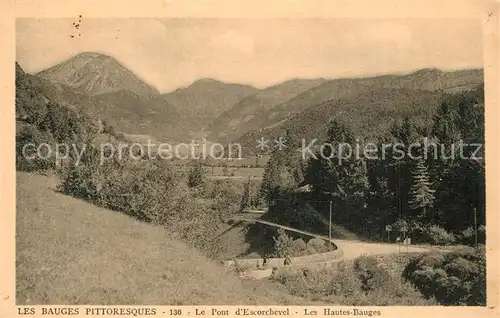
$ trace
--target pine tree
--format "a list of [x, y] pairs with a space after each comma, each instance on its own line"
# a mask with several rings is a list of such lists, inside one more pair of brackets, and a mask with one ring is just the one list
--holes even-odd
[[444, 144], [450, 144], [456, 139], [457, 133], [455, 125], [456, 113], [449, 101], [444, 100], [441, 104], [439, 108], [438, 108], [434, 117], [434, 121], [432, 129], [432, 134], [437, 137], [440, 142]]
[[354, 134], [347, 125], [336, 121], [332, 121], [329, 128], [327, 142], [332, 146], [324, 149], [323, 153], [318, 155], [316, 159], [311, 159], [307, 170], [306, 180], [312, 185], [313, 191], [321, 200], [333, 198], [334, 217], [337, 221], [354, 226], [361, 224], [366, 217], [361, 215], [364, 210], [367, 198], [368, 188], [368, 182], [365, 163], [362, 159], [356, 157], [352, 152], [349, 157], [347, 152], [342, 154], [339, 153], [339, 149], [346, 150], [340, 146], [350, 145], [352, 150], [356, 140]]
[[423, 160], [419, 160], [416, 165], [413, 172], [413, 182], [412, 186], [410, 190], [410, 198], [409, 203], [411, 209], [420, 209], [420, 213], [416, 216], [419, 218], [428, 218], [427, 209], [433, 206], [435, 197], [434, 196], [435, 190], [432, 189], [432, 184], [429, 179], [429, 176], [427, 168]]
[[269, 203], [278, 197], [284, 195], [299, 184], [303, 180], [302, 170], [303, 163], [301, 159], [300, 154], [297, 150], [300, 144], [298, 138], [289, 131], [286, 131], [281, 137], [286, 143], [285, 147], [281, 149], [277, 148], [273, 149], [271, 156], [265, 167], [261, 188], [261, 197]]

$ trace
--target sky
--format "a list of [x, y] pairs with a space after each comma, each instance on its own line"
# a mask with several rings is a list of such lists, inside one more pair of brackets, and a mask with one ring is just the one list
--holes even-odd
[[[206, 19], [100, 18], [76, 18], [19, 18], [16, 23], [16, 60], [28, 73], [35, 73], [69, 58], [81, 52], [90, 51], [111, 55], [149, 84], [162, 92], [168, 92], [187, 85], [200, 78], [212, 78], [227, 82], [249, 84], [261, 88], [294, 78], [331, 78], [365, 76], [393, 73], [408, 73], [418, 69], [434, 67], [446, 70], [482, 67], [482, 32], [480, 20], [466, 19], [329, 19]], [[74, 28], [73, 23], [79, 24], [79, 29]]]

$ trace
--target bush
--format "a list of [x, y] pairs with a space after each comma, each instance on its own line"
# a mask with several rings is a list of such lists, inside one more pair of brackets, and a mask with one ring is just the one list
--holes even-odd
[[204, 180], [204, 173], [202, 165], [198, 162], [195, 166], [191, 167], [191, 168], [188, 175], [188, 183], [189, 187], [196, 187], [202, 184]]
[[274, 256], [280, 258], [288, 256], [292, 256], [293, 248], [292, 244], [293, 240], [284, 230], [280, 228], [280, 229], [277, 230], [277, 237], [273, 237], [274, 243]]
[[467, 229], [463, 230], [460, 234], [460, 241], [464, 244], [468, 245], [472, 245], [474, 244], [475, 236], [475, 232], [473, 227], [468, 227]]
[[[38, 172], [50, 170], [55, 167], [55, 159], [54, 155], [47, 152], [45, 147], [40, 148], [42, 157], [36, 155], [36, 149], [40, 145], [45, 143], [52, 147], [55, 143], [52, 137], [49, 133], [40, 130], [36, 127], [31, 125], [27, 125], [22, 128], [20, 133], [16, 138], [16, 169], [21, 171], [34, 172]], [[25, 152], [26, 156], [23, 155], [23, 148], [30, 144], [34, 145], [34, 147], [26, 147]], [[29, 158], [33, 157], [33, 159]], [[43, 158], [47, 157], [47, 159]]]
[[390, 275], [388, 271], [380, 266], [378, 262], [375, 258], [363, 256], [358, 258], [354, 262], [354, 268], [356, 271], [358, 276], [362, 283], [362, 290], [367, 291], [372, 291], [378, 289], [383, 289], [387, 287], [387, 284], [390, 280]]
[[445, 229], [440, 227], [436, 225], [432, 225], [427, 228], [427, 229], [423, 231], [423, 237], [425, 241], [432, 244], [441, 245], [447, 245], [452, 244], [456, 242], [456, 239], [454, 234], [446, 231]]
[[292, 241], [291, 247], [294, 253], [294, 254], [301, 253], [299, 254], [304, 254], [303, 252], [307, 250], [307, 246], [305, 242], [300, 238]]
[[338, 305], [368, 305], [375, 306], [398, 305], [432, 305], [436, 303], [433, 299], [425, 299], [422, 294], [409, 283], [397, 278], [391, 277], [372, 257], [362, 257], [354, 261], [343, 261], [336, 264], [334, 268], [324, 268], [316, 269], [280, 268], [273, 272], [271, 279], [278, 281], [286, 287], [291, 294], [311, 300], [332, 303]]
[[[469, 227], [461, 232], [459, 238], [461, 243], [472, 246], [475, 245], [475, 235], [476, 235], [475, 231], [473, 227]], [[482, 225], [478, 227], [477, 239], [479, 244], [485, 244], [486, 234], [486, 229], [484, 225]]]
[[219, 211], [224, 215], [228, 216], [238, 211], [238, 201], [240, 200], [243, 189], [241, 184], [233, 182], [229, 180], [205, 180], [203, 183], [203, 188], [201, 191], [200, 195], [204, 198], [212, 202], [212, 209]]
[[462, 248], [446, 254], [436, 254], [424, 255], [409, 263], [404, 273], [404, 277], [414, 284], [422, 293], [428, 297], [433, 297], [440, 303], [444, 305], [486, 305], [486, 299], [485, 252], [481, 250], [475, 250], [471, 248]]
[[326, 252], [329, 251], [329, 243], [324, 240], [317, 238], [311, 238], [307, 243], [307, 247], [317, 252], [318, 253]]
[[96, 203], [98, 196], [98, 187], [95, 181], [93, 173], [90, 167], [86, 166], [72, 166], [67, 174], [60, 187], [65, 194], [91, 201]]
[[62, 183], [60, 187], [64, 193], [89, 200], [96, 204], [115, 210], [124, 212], [143, 221], [154, 223], [166, 227], [171, 238], [183, 240], [190, 245], [199, 249], [207, 255], [214, 258], [218, 256], [227, 242], [220, 242], [213, 238], [227, 227], [225, 223], [227, 215], [232, 212], [231, 208], [239, 194], [240, 188], [225, 180], [216, 182], [208, 181], [197, 187], [191, 189], [187, 183], [187, 179], [183, 172], [177, 171], [163, 161], [135, 161], [129, 160], [97, 162], [90, 151], [88, 157], [82, 159], [83, 165], [71, 168], [62, 175]]

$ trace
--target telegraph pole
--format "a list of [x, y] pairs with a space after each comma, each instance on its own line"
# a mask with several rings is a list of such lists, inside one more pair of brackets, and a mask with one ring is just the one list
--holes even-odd
[[322, 193], [331, 195], [331, 197], [329, 201], [329, 245], [331, 248], [332, 242], [331, 244], [332, 236], [332, 220], [333, 204], [333, 200], [336, 194], [334, 193], [336, 192], [324, 192]]
[[478, 245], [478, 236], [477, 219], [477, 211], [475, 206], [474, 208], [474, 220], [475, 236], [475, 246], [477, 249]]
[[331, 233], [332, 221], [332, 203], [333, 203], [331, 199], [329, 202], [329, 245], [331, 248], [331, 243], [332, 237]]

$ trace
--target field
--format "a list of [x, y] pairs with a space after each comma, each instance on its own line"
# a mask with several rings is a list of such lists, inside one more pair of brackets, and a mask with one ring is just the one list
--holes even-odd
[[227, 269], [180, 242], [168, 239], [165, 229], [142, 223], [120, 213], [100, 208], [86, 202], [63, 195], [54, 191], [58, 181], [54, 178], [18, 172], [17, 176], [16, 289], [16, 304], [21, 305], [48, 304], [97, 304], [106, 305], [147, 304], [151, 305], [210, 304], [303, 304], [303, 299], [289, 295], [277, 285], [267, 281], [244, 281]]
[[264, 172], [264, 168], [257, 168], [253, 167], [249, 168], [245, 167], [227, 167], [228, 175], [224, 175], [224, 168], [220, 167], [205, 167], [205, 170], [209, 178], [239, 178], [262, 179], [263, 174]]

